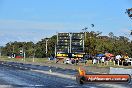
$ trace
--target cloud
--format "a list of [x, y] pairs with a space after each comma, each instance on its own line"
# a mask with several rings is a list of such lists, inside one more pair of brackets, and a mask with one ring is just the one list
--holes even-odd
[[23, 42], [23, 41], [27, 42], [28, 41], [32, 41], [36, 43], [37, 42], [41, 39], [44, 38], [44, 35], [42, 35], [39, 33], [31, 33], [21, 32], [17, 33], [19, 32], [13, 32], [15, 33], [11, 32], [13, 33], [6, 32], [8, 33], [2, 33], [4, 34], [0, 35], [0, 46], [3, 45], [4, 45], [9, 42], [12, 41], [12, 42], [15, 41]]
[[51, 23], [37, 22], [29, 21], [15, 20], [0, 20], [0, 28], [9, 29], [42, 29], [42, 30], [46, 29], [51, 30], [56, 29], [60, 28], [58, 29], [63, 29], [64, 28], [63, 24], [57, 23]]
[[0, 20], [0, 31], [4, 31], [8, 30], [6, 31], [11, 30], [32, 30], [34, 29], [39, 31], [43, 30], [44, 31], [64, 31], [64, 32], [73, 30], [74, 31], [81, 30], [83, 26], [79, 26], [81, 25], [85, 25], [82, 23], [83, 24], [78, 23], [74, 23], [66, 22], [68, 23], [64, 22], [38, 22], [34, 21], [36, 22], [32, 21], [17, 20]]
[[124, 28], [120, 30], [117, 31], [121, 31], [119, 32], [126, 34], [130, 34], [131, 30], [127, 29], [128, 28]]
[[124, 36], [130, 39], [131, 40], [132, 40], [132, 36], [130, 34], [131, 30], [126, 28], [124, 28], [117, 31], [118, 32], [118, 36]]
[[80, 32], [82, 27], [78, 24], [62, 23], [50, 22], [44, 23], [46, 22], [37, 22], [31, 21], [15, 20], [0, 20], [0, 41], [1, 41], [0, 45], [6, 44], [7, 42], [14, 41], [31, 41], [36, 42], [42, 39], [43, 38], [47, 37], [51, 37], [53, 35], [57, 33], [55, 32], [72, 32], [70, 31], [78, 32], [76, 31]]

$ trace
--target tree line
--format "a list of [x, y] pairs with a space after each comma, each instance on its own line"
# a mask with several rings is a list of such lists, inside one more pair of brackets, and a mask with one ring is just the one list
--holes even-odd
[[[94, 55], [99, 53], [103, 53], [107, 52], [111, 53], [115, 55], [120, 54], [125, 54], [127, 53], [131, 58], [132, 56], [132, 41], [129, 40], [129, 38], [122, 36], [118, 36], [120, 37], [115, 36], [111, 31], [108, 36], [101, 36], [101, 32], [96, 32], [92, 31], [90, 32], [86, 32], [85, 43], [84, 42], [85, 47], [84, 50], [86, 54], [90, 54]], [[57, 35], [54, 35], [48, 39], [47, 44], [47, 51], [48, 51], [46, 55], [46, 38], [41, 39], [41, 40], [36, 43], [31, 42], [33, 41], [27, 42], [20, 42], [14, 41], [16, 42], [11, 42], [7, 43], [4, 47], [1, 47], [1, 54], [4, 56], [8, 56], [12, 54], [13, 53], [17, 54], [18, 53], [23, 49], [23, 50], [26, 54], [26, 57], [31, 57], [35, 56], [36, 58], [40, 58], [49, 57], [50, 55], [55, 53], [55, 47], [57, 40]]]

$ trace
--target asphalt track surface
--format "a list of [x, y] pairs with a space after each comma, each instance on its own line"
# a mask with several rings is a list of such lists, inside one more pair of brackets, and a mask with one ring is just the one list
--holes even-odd
[[[67, 75], [69, 75], [73, 76], [74, 73], [74, 76], [77, 72], [76, 70], [64, 69], [51, 67], [35, 65], [28, 64], [16, 63], [12, 62], [8, 63], [1, 63], [0, 61], [0, 88], [132, 88], [132, 84], [113, 84], [97, 83], [87, 84], [81, 85], [77, 84], [75, 80], [71, 78], [67, 78]], [[56, 75], [42, 73], [41, 71], [45, 71], [49, 73], [50, 68], [52, 71], [52, 73], [60, 73], [60, 76], [56, 76]], [[39, 72], [37, 72], [33, 70], [37, 70]], [[61, 74], [64, 74], [62, 77]], [[66, 77], [63, 77], [64, 76]]]

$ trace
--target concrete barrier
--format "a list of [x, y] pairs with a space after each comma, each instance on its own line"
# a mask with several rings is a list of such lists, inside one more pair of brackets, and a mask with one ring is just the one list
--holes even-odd
[[83, 68], [87, 71], [85, 72], [90, 72], [103, 74], [109, 74], [109, 70], [111, 69], [107, 68], [101, 67], [103, 68], [99, 67], [91, 66], [86, 66]]
[[119, 68], [116, 68], [110, 67], [110, 71], [109, 74], [128, 74], [132, 75], [132, 69]]

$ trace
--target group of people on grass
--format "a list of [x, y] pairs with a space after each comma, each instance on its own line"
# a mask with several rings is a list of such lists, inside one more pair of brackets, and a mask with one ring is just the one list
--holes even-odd
[[[93, 57], [92, 62], [93, 62], [93, 64], [96, 64], [96, 63], [106, 63], [110, 61], [110, 62], [114, 62], [117, 61], [118, 64], [118, 61], [121, 61], [124, 62], [125, 60], [129, 59], [129, 57], [128, 54], [122, 55], [119, 54], [119, 55], [114, 56], [114, 55], [109, 53], [109, 55], [108, 54], [105, 54], [101, 56], [96, 56], [96, 57]], [[110, 55], [110, 56], [109, 56]]]
[[[116, 56], [110, 53], [107, 53], [103, 54], [89, 55], [87, 54], [86, 56], [85, 54], [83, 58], [68, 58], [64, 59], [64, 63], [70, 64], [69, 63], [78, 65], [76, 64], [81, 63], [82, 63], [82, 62], [86, 64], [87, 64], [88, 60], [92, 60], [92, 64], [96, 64], [99, 63], [97, 64], [101, 63], [108, 64], [108, 62], [114, 62], [114, 65], [116, 61], [118, 65], [119, 61], [123, 62], [124, 61], [128, 59], [129, 59], [129, 58], [128, 54], [121, 55], [121, 54], [116, 55]], [[55, 59], [52, 55], [49, 59], [50, 60], [56, 60], [56, 57]]]

